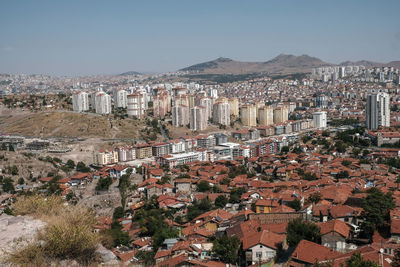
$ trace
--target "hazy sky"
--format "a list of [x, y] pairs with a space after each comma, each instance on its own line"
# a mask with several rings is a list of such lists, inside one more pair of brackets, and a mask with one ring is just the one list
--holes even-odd
[[321, 0], [310, 1], [262, 0], [180, 0], [102, 1], [76, 0], [61, 1], [51, 0], [45, 1], [1, 0], [0, 5], [0, 73], [39, 73], [61, 75], [112, 74], [133, 70], [145, 72], [155, 72], [172, 71], [194, 64], [214, 59], [221, 56], [243, 61], [266, 61], [282, 53], [299, 55], [306, 54], [320, 58], [326, 62], [337, 63], [346, 60], [357, 60], [364, 59], [382, 62], [400, 59], [400, 1], [364, 0], [327, 1]]

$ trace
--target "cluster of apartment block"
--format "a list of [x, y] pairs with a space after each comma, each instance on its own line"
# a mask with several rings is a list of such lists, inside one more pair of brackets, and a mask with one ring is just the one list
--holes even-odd
[[[108, 94], [100, 90], [89, 93], [82, 91], [73, 92], [72, 96], [73, 110], [77, 112], [84, 112], [89, 111], [91, 107], [96, 113], [105, 115], [112, 113], [112, 97]], [[126, 108], [128, 116], [134, 116], [140, 118], [142, 118], [148, 106], [148, 99], [146, 91], [142, 90], [129, 93], [126, 90], [120, 89], [113, 91], [114, 108]], [[90, 97], [90, 103], [89, 100], [89, 95]]]
[[244, 126], [252, 127], [256, 127], [257, 125], [266, 126], [282, 123], [288, 121], [289, 114], [290, 110], [289, 111], [289, 106], [285, 105], [279, 105], [275, 107], [271, 106], [265, 106], [265, 104], [261, 102], [257, 103], [243, 105], [240, 109], [240, 117], [241, 121]]

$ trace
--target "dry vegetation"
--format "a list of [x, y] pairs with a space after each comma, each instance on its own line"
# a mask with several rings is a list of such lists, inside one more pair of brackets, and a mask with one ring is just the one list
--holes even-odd
[[94, 114], [82, 114], [70, 112], [53, 111], [51, 112], [43, 112], [26, 114], [1, 114], [0, 119], [0, 131], [12, 134], [18, 134], [26, 136], [45, 137], [91, 137], [114, 138], [136, 138], [139, 136], [138, 131], [143, 125], [142, 121], [130, 119], [114, 119], [110, 121], [107, 117]]
[[75, 260], [82, 264], [90, 264], [96, 260], [96, 250], [99, 243], [99, 235], [93, 232], [93, 226], [96, 221], [93, 212], [81, 207], [70, 206], [66, 206], [65, 202], [58, 196], [45, 197], [37, 195], [19, 198], [15, 203], [12, 210], [15, 215], [30, 215], [34, 217], [45, 221], [47, 225], [43, 230], [39, 231], [35, 240], [16, 251], [10, 253], [8, 261], [19, 266], [42, 266], [49, 265], [49, 262], [55, 262], [63, 260]]

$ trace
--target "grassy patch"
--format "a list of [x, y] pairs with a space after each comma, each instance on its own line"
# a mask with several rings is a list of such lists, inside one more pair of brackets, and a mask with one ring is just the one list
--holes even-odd
[[94, 213], [84, 208], [73, 206], [72, 207], [66, 206], [61, 198], [56, 196], [47, 197], [36, 195], [19, 199], [15, 204], [13, 210], [14, 214], [19, 215], [31, 215], [47, 222], [47, 224], [43, 229], [39, 231], [36, 237], [32, 242], [9, 255], [9, 261], [17, 265], [26, 266], [42, 266], [46, 265], [50, 262], [55, 262], [60, 260], [69, 259], [78, 261], [79, 263], [88, 264], [96, 260], [96, 256], [95, 252], [99, 241], [99, 236], [93, 230], [93, 226], [96, 222]]

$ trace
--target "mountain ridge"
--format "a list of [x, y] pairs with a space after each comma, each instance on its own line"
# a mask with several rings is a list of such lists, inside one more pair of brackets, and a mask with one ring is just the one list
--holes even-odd
[[181, 69], [178, 71], [186, 71], [193, 74], [248, 74], [257, 73], [280, 74], [305, 73], [310, 72], [312, 68], [324, 66], [356, 65], [363, 65], [368, 68], [373, 67], [377, 67], [392, 66], [396, 68], [400, 68], [400, 61], [392, 61], [388, 63], [382, 63], [365, 60], [355, 61], [345, 61], [339, 64], [334, 64], [326, 62], [316, 57], [314, 57], [304, 54], [299, 56], [288, 54], [279, 54], [279, 55], [269, 60], [262, 62], [254, 62], [238, 61], [228, 58], [222, 57], [212, 60], [196, 64]]

